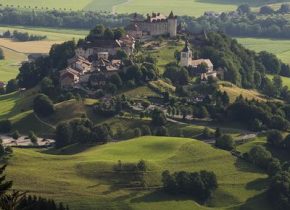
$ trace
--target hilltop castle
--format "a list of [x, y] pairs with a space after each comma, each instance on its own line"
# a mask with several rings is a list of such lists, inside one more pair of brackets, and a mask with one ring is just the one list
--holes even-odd
[[142, 37], [147, 35], [151, 36], [168, 35], [171, 37], [176, 37], [177, 33], [177, 16], [176, 16], [171, 12], [168, 17], [159, 13], [152, 13], [152, 15], [147, 14], [147, 18], [145, 20], [143, 19], [139, 19], [136, 14], [130, 25], [127, 27], [127, 31], [133, 36], [136, 38], [142, 38]]

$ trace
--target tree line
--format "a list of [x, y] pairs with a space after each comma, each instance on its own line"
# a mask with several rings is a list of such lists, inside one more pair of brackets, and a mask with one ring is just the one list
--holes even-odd
[[35, 41], [42, 40], [47, 38], [47, 36], [36, 35], [30, 34], [26, 32], [20, 32], [16, 30], [15, 30], [12, 32], [9, 31], [11, 30], [8, 30], [4, 32], [0, 37], [4, 38], [8, 38], [13, 39], [17, 41], [25, 42], [28, 41]]

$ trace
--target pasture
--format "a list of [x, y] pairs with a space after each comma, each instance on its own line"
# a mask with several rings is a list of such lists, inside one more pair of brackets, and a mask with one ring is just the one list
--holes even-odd
[[245, 46], [247, 48], [253, 50], [257, 52], [263, 51], [267, 51], [272, 53], [274, 54], [284, 62], [290, 64], [290, 40], [272, 39], [249, 38], [248, 38], [237, 38], [238, 42]]
[[4, 60], [0, 60], [0, 81], [6, 82], [11, 79], [16, 77], [17, 73], [18, 75], [18, 70], [21, 62], [25, 61], [27, 58], [27, 56], [26, 55], [22, 53], [16, 52], [12, 50], [2, 47], [2, 48], [5, 58]]
[[[69, 11], [83, 10], [98, 11], [108, 11], [116, 13], [132, 13], [136, 12], [140, 13], [145, 14], [155, 11], [156, 12], [161, 12], [167, 14], [172, 10], [179, 15], [185, 15], [198, 16], [202, 15], [206, 11], [213, 11], [217, 12], [232, 11], [236, 9], [239, 4], [245, 3], [245, 1], [239, 0], [232, 1], [228, 0], [149, 0], [145, 1], [143, 0], [66, 0], [58, 1], [56, 5], [54, 0], [39, 1], [37, 0], [0, 0], [0, 4], [7, 6], [21, 9], [50, 10], [54, 9], [58, 10]], [[264, 3], [258, 3], [251, 1], [246, 1], [254, 7], [262, 5]]]
[[[247, 163], [237, 159], [228, 152], [216, 149], [202, 142], [184, 138], [156, 137], [143, 137], [135, 139], [98, 146], [88, 147], [76, 145], [57, 151], [46, 152], [32, 149], [15, 149], [12, 157], [9, 161], [7, 171], [7, 178], [14, 180], [15, 189], [26, 190], [31, 193], [51, 198], [68, 203], [73, 210], [123, 209], [138, 210], [166, 210], [175, 208], [184, 210], [191, 209], [199, 210], [208, 209], [222, 210], [227, 209], [238, 210], [242, 205], [246, 210], [249, 204], [253, 210], [263, 209], [268, 210], [267, 203], [263, 196], [267, 176]], [[211, 170], [217, 174], [219, 186], [213, 197], [209, 202], [207, 207], [201, 206], [187, 197], [178, 197], [170, 196], [150, 188], [151, 185], [160, 186], [161, 182], [160, 174], [166, 169], [173, 171], [184, 170], [188, 171]], [[149, 170], [145, 177], [149, 187], [147, 190], [143, 190], [124, 186], [118, 184], [121, 178], [114, 173], [113, 167], [119, 160], [123, 163], [137, 163], [141, 158], [149, 164]], [[261, 198], [263, 202], [257, 203]]]
[[23, 1], [15, 0], [1, 0], [0, 2], [3, 6], [7, 6], [24, 9], [32, 9], [47, 10], [51, 10], [53, 9], [66, 11], [75, 10], [81, 10], [102, 11], [112, 11], [114, 5], [116, 5], [124, 2], [127, 0], [63, 0], [59, 1], [51, 0], [42, 1], [36, 0], [21, 0]]

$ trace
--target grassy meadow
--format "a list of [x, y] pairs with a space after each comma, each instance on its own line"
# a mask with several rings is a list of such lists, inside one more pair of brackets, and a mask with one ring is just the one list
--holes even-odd
[[[232, 11], [236, 9], [239, 4], [245, 3], [245, 1], [239, 0], [233, 0], [235, 1], [227, 0], [146, 0], [148, 1], [140, 0], [66, 0], [58, 1], [56, 5], [54, 0], [39, 1], [37, 0], [0, 0], [0, 4], [21, 9], [49, 10], [54, 9], [66, 11], [75, 10], [106, 11], [110, 11], [116, 13], [132, 13], [136, 12], [144, 14], [152, 12], [161, 12], [167, 14], [172, 10], [179, 15], [185, 15], [198, 16], [202, 15], [206, 11], [214, 11], [219, 12], [228, 11]], [[258, 3], [251, 1], [246, 1], [253, 6], [253, 10], [256, 6], [260, 6], [264, 3]]]
[[290, 64], [290, 40], [272, 39], [249, 38], [248, 38], [237, 38], [238, 42], [245, 46], [247, 48], [253, 50], [257, 52], [263, 51], [267, 51], [272, 53], [276, 55], [284, 62]]
[[[87, 148], [83, 148], [76, 145], [58, 151], [44, 152], [32, 149], [15, 149], [7, 170], [7, 178], [14, 180], [15, 189], [26, 190], [31, 193], [55, 199], [70, 204], [71, 209], [76, 210], [84, 209], [89, 210], [107, 209], [154, 210], [183, 209], [181, 210], [193, 209], [197, 210], [212, 209], [220, 210], [227, 209], [239, 209], [242, 205], [246, 208], [249, 204], [253, 210], [264, 209], [269, 209], [266, 204], [256, 204], [263, 196], [267, 176], [245, 162], [238, 160], [228, 152], [216, 149], [204, 143], [190, 139], [182, 138], [158, 137], [142, 137], [136, 139]], [[218, 175], [219, 187], [206, 207], [199, 205], [187, 197], [174, 198], [159, 191], [151, 190], [150, 186], [160, 186], [160, 174], [166, 169], [173, 171], [185, 170], [187, 171], [212, 170]], [[139, 189], [123, 186], [123, 175], [118, 175], [111, 169], [120, 160], [124, 163], [137, 163], [141, 158], [149, 164], [149, 172], [144, 176], [149, 189], [144, 191]]]
[[4, 6], [12, 6], [16, 8], [27, 9], [36, 9], [45, 10], [49, 9], [50, 10], [54, 9], [67, 11], [72, 10], [80, 10], [101, 11], [111, 11], [113, 10], [113, 6], [127, 1], [125, 0], [63, 0], [59, 1], [51, 0], [42, 1], [36, 0], [0, 0], [0, 3]]

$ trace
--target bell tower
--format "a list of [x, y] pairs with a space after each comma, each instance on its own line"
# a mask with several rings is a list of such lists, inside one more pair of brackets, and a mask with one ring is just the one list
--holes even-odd
[[173, 14], [172, 10], [168, 17], [167, 22], [168, 20], [168, 30], [170, 37], [176, 37], [177, 35], [177, 17]]
[[180, 63], [181, 66], [186, 67], [191, 66], [192, 62], [192, 52], [189, 46], [189, 44], [188, 39], [185, 43], [185, 46], [181, 52]]

